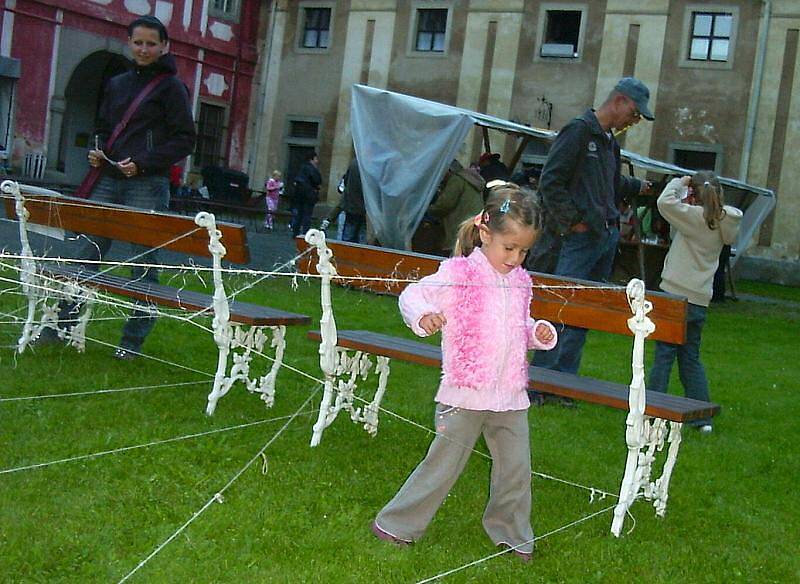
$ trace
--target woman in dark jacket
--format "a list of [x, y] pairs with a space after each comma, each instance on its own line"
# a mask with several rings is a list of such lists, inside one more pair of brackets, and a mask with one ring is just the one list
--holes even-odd
[[[94, 147], [88, 154], [89, 165], [101, 170], [100, 177], [91, 189], [90, 200], [113, 203], [146, 210], [167, 210], [169, 201], [169, 168], [191, 154], [195, 141], [195, 132], [187, 87], [176, 76], [176, 62], [169, 52], [169, 40], [167, 30], [157, 18], [146, 16], [134, 20], [128, 27], [128, 45], [135, 63], [132, 69], [111, 79], [106, 86], [98, 116]], [[145, 338], [155, 324], [155, 316], [143, 306], [141, 310], [133, 310], [123, 329], [122, 339], [114, 354], [115, 358], [129, 360], [137, 357]], [[160, 79], [135, 110], [127, 125], [111, 145], [107, 142], [131, 104], [148, 84], [160, 75]], [[93, 237], [81, 251], [81, 258], [100, 261], [110, 249], [112, 241], [106, 238]], [[74, 324], [79, 305], [63, 303], [60, 307], [60, 325], [68, 327]], [[137, 263], [158, 263], [156, 251], [140, 246], [133, 246]], [[136, 267], [132, 268], [134, 279], [158, 282], [158, 270]], [[55, 339], [42, 338], [41, 343], [56, 339], [53, 329], [46, 329]]]

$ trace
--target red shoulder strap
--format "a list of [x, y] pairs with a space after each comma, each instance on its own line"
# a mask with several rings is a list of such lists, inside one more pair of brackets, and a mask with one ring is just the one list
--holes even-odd
[[[124, 130], [132, 117], [142, 103], [162, 81], [170, 76], [170, 73], [162, 73], [153, 78], [139, 93], [133, 101], [131, 102], [121, 120], [116, 126], [103, 147], [108, 150]], [[80, 198], [88, 198], [96, 182], [99, 178], [101, 173], [101, 167], [91, 167], [76, 191], [73, 195]]]

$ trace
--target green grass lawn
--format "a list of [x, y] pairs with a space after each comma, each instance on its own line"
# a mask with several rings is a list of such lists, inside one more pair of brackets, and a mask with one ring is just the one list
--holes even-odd
[[[133, 446], [273, 418], [284, 418], [249, 427], [77, 461], [0, 474], [0, 579], [9, 582], [118, 582], [205, 505], [278, 432], [315, 389], [315, 382], [284, 369], [279, 376], [275, 407], [269, 409], [238, 385], [220, 400], [214, 417], [203, 414], [211, 380], [205, 375], [154, 361], [116, 362], [110, 348], [90, 342], [84, 355], [60, 345], [18, 355], [12, 349], [21, 327], [0, 317], [0, 398], [198, 381], [202, 384], [75, 397], [0, 402], [0, 470]], [[800, 580], [796, 486], [799, 403], [797, 390], [800, 307], [740, 301], [712, 307], [704, 335], [704, 359], [715, 400], [724, 407], [713, 434], [705, 437], [687, 428], [671, 486], [666, 518], [657, 518], [647, 501], [634, 503], [635, 530], [619, 539], [610, 536], [611, 511], [539, 540], [534, 562], [526, 565], [509, 556], [491, 559], [446, 578], [454, 582], [623, 582], [788, 582]], [[308, 448], [316, 413], [305, 407], [252, 466], [180, 534], [133, 576], [130, 582], [416, 582], [494, 553], [479, 521], [488, 493], [489, 461], [475, 454], [423, 539], [410, 549], [397, 549], [373, 538], [368, 524], [424, 455], [432, 435], [404, 420], [382, 414], [378, 435], [373, 439], [343, 413], [326, 431], [320, 447]], [[624, 412], [584, 404], [573, 410], [549, 407], [530, 410], [534, 470], [613, 493], [618, 491], [625, 460]], [[589, 491], [536, 476], [532, 520], [537, 535], [544, 535], [614, 504], [613, 497], [590, 502]], [[177, 320], [162, 318], [144, 347], [147, 354], [212, 374], [216, 365], [216, 348], [210, 335]], [[430, 428], [438, 370], [394, 361], [383, 408]], [[335, 288], [333, 296], [338, 326], [411, 336], [399, 317], [394, 298]], [[630, 380], [630, 337], [591, 333], [583, 359], [583, 374], [625, 383]], [[259, 284], [241, 298], [313, 316], [316, 327], [320, 313], [318, 283], [301, 281], [295, 291], [286, 278]], [[305, 328], [288, 329], [286, 363], [319, 378], [317, 346], [305, 338]], [[88, 334], [113, 344], [118, 340], [121, 319], [93, 322]], [[12, 290], [0, 295], [0, 310], [6, 314], [23, 307], [23, 299]], [[800, 303], [800, 290], [757, 287], [761, 293]], [[120, 310], [102, 308], [99, 316], [120, 317]], [[246, 280], [230, 277], [228, 289], [238, 289]], [[676, 374], [671, 391], [680, 392]]]

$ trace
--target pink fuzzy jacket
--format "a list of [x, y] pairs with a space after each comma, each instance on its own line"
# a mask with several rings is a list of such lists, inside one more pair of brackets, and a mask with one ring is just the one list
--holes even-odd
[[427, 336], [419, 325], [420, 319], [427, 314], [443, 313], [447, 322], [442, 331], [443, 362], [441, 383], [435, 400], [440, 403], [472, 410], [506, 411], [528, 409], [529, 403], [526, 391], [528, 384], [527, 349], [551, 349], [556, 343], [555, 330], [550, 323], [546, 323], [555, 335], [551, 343], [542, 344], [534, 336], [536, 321], [530, 317], [532, 285], [529, 275], [520, 266], [504, 276], [494, 269], [479, 247], [468, 257], [452, 258], [444, 261], [437, 272], [407, 287], [400, 297], [399, 304], [404, 321], [418, 336]]

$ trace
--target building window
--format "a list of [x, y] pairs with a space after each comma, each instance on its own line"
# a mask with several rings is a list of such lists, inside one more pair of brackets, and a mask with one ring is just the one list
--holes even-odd
[[327, 49], [329, 46], [330, 38], [331, 8], [303, 8], [304, 17], [300, 47], [304, 48], [319, 49]]
[[13, 103], [14, 87], [16, 79], [0, 76], [0, 165], [2, 160], [8, 157], [11, 151], [11, 146], [12, 136], [11, 132], [13, 119]]
[[288, 121], [285, 141], [286, 151], [286, 158], [285, 175], [287, 179], [287, 184], [291, 185], [301, 166], [307, 159], [310, 153], [319, 152], [321, 129], [320, 119], [298, 118], [289, 118]]
[[709, 170], [719, 173], [722, 168], [722, 164], [723, 148], [721, 144], [688, 143], [682, 142], [676, 142], [669, 144], [670, 159], [672, 163], [679, 167], [691, 170]]
[[448, 13], [448, 9], [418, 9], [417, 14], [416, 37], [414, 46], [416, 51], [425, 52], [444, 52], [446, 44], [446, 33]]
[[207, 166], [218, 166], [223, 165], [222, 153], [225, 130], [225, 115], [226, 111], [224, 107], [207, 103], [200, 103], [200, 107], [197, 125], [197, 135], [196, 148], [193, 162], [196, 167], [203, 168]]
[[692, 12], [692, 21], [691, 40], [689, 50], [689, 59], [699, 61], [709, 61], [724, 62], [728, 60], [729, 53], [731, 46], [731, 39], [733, 27], [733, 13]]
[[239, 0], [212, 0], [209, 4], [209, 15], [225, 18], [234, 19], [238, 18], [239, 4]]
[[541, 57], [574, 58], [579, 57], [579, 48], [582, 14], [581, 10], [546, 10], [543, 40], [540, 50]]

